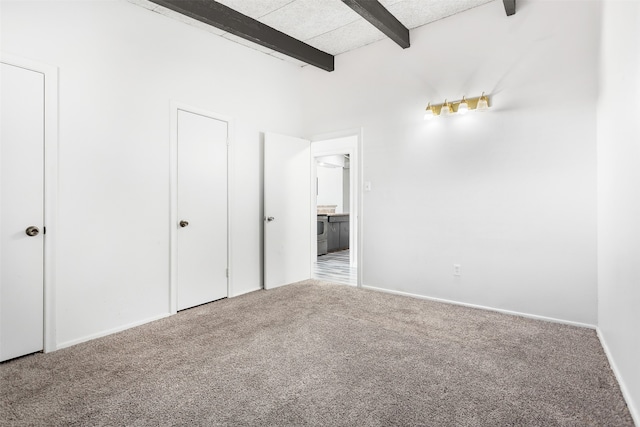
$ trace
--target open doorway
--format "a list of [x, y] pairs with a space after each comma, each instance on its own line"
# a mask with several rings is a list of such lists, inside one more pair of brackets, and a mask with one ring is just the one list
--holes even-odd
[[314, 250], [312, 252], [312, 273], [314, 278], [339, 283], [356, 286], [360, 283], [358, 279], [358, 231], [359, 191], [358, 158], [359, 134], [353, 134], [334, 138], [317, 140], [312, 143], [313, 171], [315, 185], [314, 192], [313, 214], [317, 219], [317, 223]]

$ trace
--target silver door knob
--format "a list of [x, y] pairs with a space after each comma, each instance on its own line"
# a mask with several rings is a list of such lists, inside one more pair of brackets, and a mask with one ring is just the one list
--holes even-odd
[[179, 223], [180, 227], [182, 227], [183, 228], [188, 226], [189, 225], [188, 221], [182, 220]]
[[276, 218], [269, 216], [271, 217], [267, 217], [266, 220], [268, 222], [274, 221], [275, 219]]
[[38, 227], [34, 226], [29, 226], [25, 231], [26, 234], [31, 237], [36, 236], [39, 234], [39, 230]]

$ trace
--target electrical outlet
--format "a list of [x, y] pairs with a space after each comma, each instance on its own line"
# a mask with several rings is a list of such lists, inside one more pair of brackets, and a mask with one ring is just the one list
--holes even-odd
[[453, 275], [456, 276], [461, 276], [461, 265], [459, 264], [453, 264]]

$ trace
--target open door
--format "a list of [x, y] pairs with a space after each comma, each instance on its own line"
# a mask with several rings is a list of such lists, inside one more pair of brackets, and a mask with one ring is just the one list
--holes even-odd
[[0, 179], [0, 361], [6, 360], [43, 350], [44, 338], [44, 198], [45, 78], [43, 73], [1, 62], [0, 67], [1, 96], [0, 121], [0, 163], [2, 173]]
[[310, 215], [311, 197], [311, 164], [310, 141], [289, 136], [267, 133], [265, 137], [264, 166], [264, 288], [269, 289], [311, 278], [310, 258], [311, 254], [311, 219]]

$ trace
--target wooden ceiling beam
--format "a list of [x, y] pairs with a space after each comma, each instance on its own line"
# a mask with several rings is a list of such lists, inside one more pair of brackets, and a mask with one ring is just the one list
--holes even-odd
[[504, 8], [505, 6], [506, 15], [509, 16], [514, 15], [516, 12], [516, 0], [503, 0]]
[[197, 20], [276, 51], [327, 71], [334, 71], [334, 56], [320, 50], [249, 17], [213, 0], [150, 0], [152, 2]]
[[341, 0], [348, 6], [403, 48], [410, 48], [409, 30], [377, 0]]

